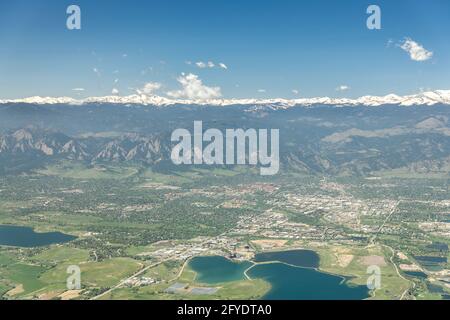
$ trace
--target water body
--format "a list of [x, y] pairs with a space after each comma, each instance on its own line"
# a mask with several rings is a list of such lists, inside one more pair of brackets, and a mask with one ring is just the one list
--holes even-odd
[[414, 256], [414, 257], [419, 263], [422, 266], [426, 269], [430, 271], [439, 271], [443, 270], [443, 265], [447, 263], [447, 257], [427, 256]]
[[422, 279], [427, 279], [428, 275], [423, 272], [419, 271], [402, 271], [406, 274], [405, 275]]
[[314, 269], [294, 267], [281, 263], [259, 264], [249, 270], [248, 275], [253, 278], [262, 278], [271, 284], [271, 290], [262, 298], [268, 300], [361, 300], [370, 297], [367, 286], [349, 286], [346, 282], [345, 278], [321, 272]]
[[448, 294], [446, 292], [441, 286], [433, 284], [429, 282], [426, 283], [428, 290], [432, 293], [436, 293], [444, 295]]
[[29, 247], [27, 248], [45, 246], [53, 244], [69, 242], [70, 241], [76, 239], [76, 237], [58, 232], [40, 233], [35, 232], [32, 228], [20, 226], [4, 225], [0, 225], [0, 245], [8, 246], [23, 247]]
[[295, 266], [307, 268], [319, 268], [320, 259], [319, 255], [315, 252], [311, 250], [289, 250], [291, 251], [270, 252], [260, 253], [255, 256], [254, 261], [257, 262], [261, 262], [276, 261]]
[[428, 290], [432, 293], [436, 293], [441, 295], [442, 300], [450, 300], [450, 294], [444, 290], [441, 286], [432, 284], [428, 282], [427, 281], [427, 286]]
[[245, 279], [244, 271], [250, 267], [253, 263], [246, 261], [248, 262], [237, 263], [223, 257], [217, 256], [209, 256], [207, 257], [196, 257], [190, 260], [189, 267], [197, 273], [196, 281], [201, 283], [214, 284], [225, 282], [236, 281]]
[[449, 249], [447, 244], [445, 243], [437, 242], [433, 242], [432, 244], [427, 246], [428, 249], [435, 251], [444, 252], [448, 252]]
[[210, 257], [197, 257], [191, 260], [189, 265], [198, 275], [197, 281], [209, 284], [214, 284], [222, 282], [241, 280], [246, 278], [244, 273], [246, 269], [249, 277], [263, 279], [271, 284], [271, 289], [262, 299], [277, 300], [283, 299], [292, 300], [309, 300], [313, 299], [332, 300], [360, 300], [370, 297], [367, 286], [349, 286], [346, 278], [321, 272], [316, 269], [319, 265], [320, 257], [312, 250], [292, 250], [290, 251], [264, 253], [256, 255], [255, 260], [258, 264], [254, 265], [250, 262], [236, 263], [225, 258], [216, 256]]

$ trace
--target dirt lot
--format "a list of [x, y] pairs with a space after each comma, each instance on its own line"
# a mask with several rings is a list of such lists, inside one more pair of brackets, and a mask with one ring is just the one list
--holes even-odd
[[69, 300], [77, 298], [80, 294], [82, 290], [69, 290], [58, 296], [63, 300]]
[[418, 266], [414, 264], [400, 264], [399, 266], [401, 270], [408, 271], [422, 271], [422, 269]]
[[252, 241], [252, 243], [260, 247], [264, 250], [266, 249], [277, 248], [283, 247], [288, 241], [286, 240], [256, 240]]
[[384, 259], [384, 257], [380, 256], [364, 256], [366, 257], [362, 257], [361, 260], [360, 259], [362, 265], [369, 266], [377, 265], [378, 266], [385, 266], [387, 265]]
[[24, 290], [24, 289], [22, 284], [18, 285], [15, 285], [17, 286], [13, 289], [12, 289], [6, 293], [7, 296], [11, 296], [11, 297], [19, 294], [25, 291]]

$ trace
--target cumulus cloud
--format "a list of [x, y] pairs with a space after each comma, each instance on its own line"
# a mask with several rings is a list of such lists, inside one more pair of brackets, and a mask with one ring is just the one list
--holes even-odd
[[161, 83], [155, 82], [147, 82], [142, 89], [140, 89], [136, 90], [138, 94], [152, 95], [155, 91], [159, 90], [162, 86]]
[[86, 90], [83, 88], [73, 88], [72, 90], [77, 92], [81, 92]]
[[335, 89], [337, 90], [335, 91], [340, 91], [342, 92], [350, 90], [350, 87], [347, 85], [341, 85]]
[[409, 38], [407, 38], [399, 45], [401, 49], [402, 49], [409, 54], [411, 59], [414, 61], [425, 61], [431, 59], [433, 55], [433, 52], [427, 50], [420, 44], [416, 42]]
[[219, 63], [219, 67], [226, 70], [228, 69], [227, 65], [226, 65], [223, 63]]
[[258, 89], [258, 91], [257, 89], [258, 93], [264, 93], [267, 91], [264, 89]]
[[176, 79], [181, 84], [182, 88], [181, 90], [169, 91], [167, 95], [174, 98], [185, 98], [193, 100], [205, 100], [209, 99], [218, 98], [222, 96], [220, 87], [209, 87], [203, 84], [202, 80], [196, 75], [191, 73], [187, 74], [182, 73], [182, 75]]
[[113, 88], [112, 90], [112, 94], [114, 95], [118, 95], [119, 94], [119, 90], [117, 88]]
[[299, 94], [299, 90], [295, 89], [293, 89], [292, 92], [294, 95], [298, 95]]

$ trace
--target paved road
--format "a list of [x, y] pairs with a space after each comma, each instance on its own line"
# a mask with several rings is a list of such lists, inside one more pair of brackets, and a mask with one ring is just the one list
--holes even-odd
[[91, 300], [95, 300], [104, 296], [116, 289], [120, 288], [122, 286], [129, 280], [130, 280], [135, 277], [139, 276], [144, 273], [149, 269], [154, 267], [170, 259], [167, 259], [150, 265], [145, 267], [137, 272], [131, 276], [121, 281], [120, 283], [106, 291], [92, 298], [91, 299]]
[[[409, 280], [403, 276], [401, 274], [397, 266], [394, 262], [393, 259], [395, 255], [395, 250], [391, 247], [387, 245], [383, 245], [386, 247], [390, 249], [392, 253], [392, 255], [390, 259], [391, 262], [394, 266], [399, 277], [407, 281], [412, 283], [412, 289], [414, 289], [416, 285], [414, 281], [410, 280]], [[403, 293], [400, 298], [400, 300], [403, 300], [405, 296], [411, 288], [407, 288]], [[414, 296], [414, 300], [416, 299]]]

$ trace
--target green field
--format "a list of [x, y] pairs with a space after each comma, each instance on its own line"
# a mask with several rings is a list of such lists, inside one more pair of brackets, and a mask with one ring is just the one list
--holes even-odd
[[[200, 295], [189, 293], [189, 289], [206, 286], [204, 284], [200, 284], [195, 281], [195, 272], [186, 267], [180, 277], [177, 277], [180, 265], [172, 262], [169, 266], [166, 264], [158, 266], [149, 270], [145, 275], [152, 276], [156, 276], [163, 281], [155, 285], [139, 288], [120, 288], [107, 295], [103, 296], [102, 299], [139, 299], [150, 300], [183, 299], [195, 300], [216, 299], [224, 300], [233, 299], [237, 300], [244, 299], [257, 299], [261, 297], [270, 289], [270, 285], [261, 279], [238, 281], [218, 284], [213, 287], [219, 288], [216, 293], [209, 295]], [[185, 283], [186, 293], [169, 293], [165, 290], [175, 283]]]

